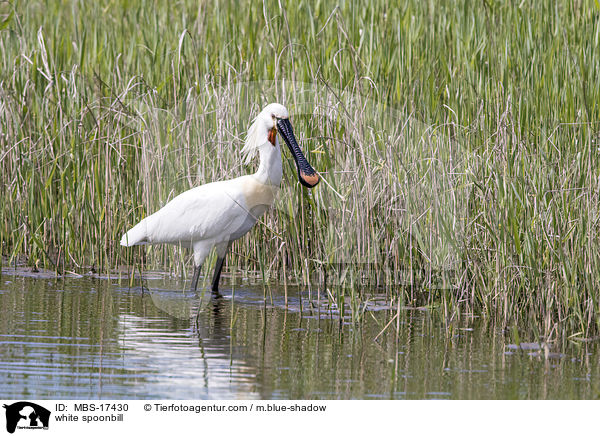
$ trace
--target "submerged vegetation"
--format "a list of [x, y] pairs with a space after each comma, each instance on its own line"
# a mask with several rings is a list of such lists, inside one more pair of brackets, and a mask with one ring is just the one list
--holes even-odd
[[403, 304], [439, 306], [449, 320], [468, 314], [480, 315], [505, 325], [526, 325], [539, 335], [570, 334], [589, 337], [600, 331], [599, 147], [600, 143], [600, 6], [594, 1], [513, 5], [495, 2], [406, 2], [396, 9], [379, 0], [357, 9], [352, 2], [245, 2], [58, 1], [0, 2], [0, 241], [3, 266], [24, 262], [56, 269], [113, 271], [123, 266], [168, 269], [181, 275], [190, 268], [188, 255], [176, 247], [124, 250], [117, 244], [123, 231], [185, 189], [203, 183], [249, 173], [256, 167], [241, 164], [240, 149], [249, 121], [266, 102], [279, 101], [289, 107], [300, 144], [325, 181], [311, 194], [296, 184], [292, 165], [286, 165], [281, 198], [250, 236], [236, 242], [225, 269], [234, 274], [257, 273], [260, 279], [310, 284], [342, 306], [349, 301], [359, 311], [362, 284], [379, 286]]

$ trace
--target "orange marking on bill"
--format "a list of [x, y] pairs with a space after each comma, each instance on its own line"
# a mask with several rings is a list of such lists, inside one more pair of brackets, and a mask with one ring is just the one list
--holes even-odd
[[301, 176], [303, 180], [311, 186], [316, 186], [319, 182], [319, 176], [315, 173], [311, 175], [308, 175], [304, 173], [301, 173]]

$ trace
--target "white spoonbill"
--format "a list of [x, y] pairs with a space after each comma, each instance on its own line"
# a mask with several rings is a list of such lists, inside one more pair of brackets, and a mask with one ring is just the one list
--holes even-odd
[[123, 235], [120, 244], [126, 246], [166, 243], [183, 246], [193, 249], [195, 267], [190, 290], [196, 290], [201, 266], [213, 247], [217, 250], [217, 262], [212, 281], [212, 293], [218, 296], [218, 285], [223, 264], [226, 255], [233, 241], [245, 235], [272, 204], [282, 178], [282, 162], [280, 145], [277, 136], [279, 130], [295, 161], [300, 183], [311, 189], [319, 183], [319, 177], [304, 156], [295, 138], [287, 109], [280, 104], [273, 103], [266, 106], [250, 126], [242, 152], [246, 155], [245, 162], [249, 163], [257, 150], [260, 156], [259, 168], [255, 174], [242, 176], [234, 179], [209, 183], [189, 190], [177, 196], [158, 211], [144, 219]]

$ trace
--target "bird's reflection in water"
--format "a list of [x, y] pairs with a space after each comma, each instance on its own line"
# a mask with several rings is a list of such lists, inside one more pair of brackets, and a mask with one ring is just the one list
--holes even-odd
[[[227, 298], [215, 298], [209, 291], [196, 293], [184, 292], [179, 289], [159, 289], [151, 285], [148, 293], [151, 298], [143, 298], [162, 312], [162, 316], [151, 316], [148, 308], [121, 316], [119, 321], [121, 334], [120, 343], [123, 347], [124, 361], [136, 369], [137, 377], [152, 379], [154, 386], [172, 392], [174, 396], [189, 398], [255, 398], [255, 369], [248, 357], [245, 346], [235, 343], [232, 333], [232, 302]], [[143, 396], [142, 387], [150, 384], [140, 384], [132, 390]]]

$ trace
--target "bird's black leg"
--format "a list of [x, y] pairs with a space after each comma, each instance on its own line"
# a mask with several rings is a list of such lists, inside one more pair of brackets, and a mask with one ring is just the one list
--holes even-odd
[[213, 277], [212, 284], [212, 291], [213, 295], [218, 296], [219, 296], [218, 286], [222, 269], [225, 257], [217, 257], [217, 261]]
[[191, 292], [195, 292], [196, 290], [199, 277], [200, 273], [201, 266], [195, 266], [194, 272], [191, 285]]

